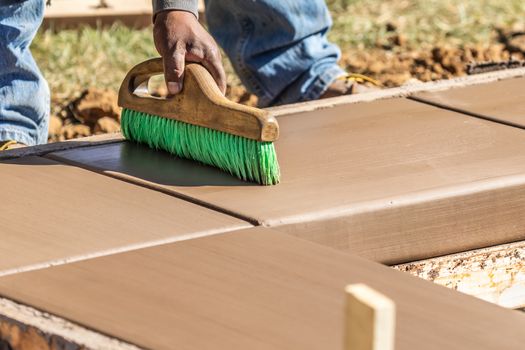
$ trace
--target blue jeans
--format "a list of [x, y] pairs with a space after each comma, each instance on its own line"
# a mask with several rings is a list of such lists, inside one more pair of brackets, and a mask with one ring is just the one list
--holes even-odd
[[50, 101], [49, 90], [48, 86], [32, 57], [29, 46], [42, 21], [45, 2], [44, 0], [0, 0], [0, 141], [12, 140], [29, 145], [41, 144], [47, 142]]
[[[261, 106], [266, 106], [311, 100], [319, 97], [336, 78], [345, 73], [337, 64], [340, 54], [339, 48], [327, 40], [326, 35], [331, 25], [330, 16], [324, 0], [206, 0], [208, 28], [229, 57], [237, 73], [248, 90], [257, 95]], [[0, 141], [12, 140], [29, 145], [45, 143], [47, 139], [49, 112], [49, 89], [30, 53], [29, 46], [42, 20], [45, 0], [0, 0]]]
[[328, 41], [326, 35], [332, 23], [329, 12], [323, 0], [206, 0], [206, 17], [210, 32], [229, 57], [236, 72], [247, 89], [258, 96], [260, 107], [318, 99], [334, 80], [346, 73], [337, 65], [340, 55], [339, 48]]

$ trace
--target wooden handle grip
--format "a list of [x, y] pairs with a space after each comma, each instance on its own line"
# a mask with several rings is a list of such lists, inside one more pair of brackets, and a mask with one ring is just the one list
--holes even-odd
[[195, 63], [186, 64], [183, 88], [179, 94], [168, 98], [159, 98], [139, 96], [134, 94], [135, 89], [143, 83], [148, 81], [151, 76], [163, 73], [163, 64], [161, 58], [154, 58], [136, 65], [127, 75], [120, 88], [119, 95], [119, 103], [121, 107], [197, 125], [259, 141], [274, 141], [278, 138], [279, 130], [277, 119], [268, 111], [235, 103], [229, 100], [223, 96], [211, 75], [203, 66]]

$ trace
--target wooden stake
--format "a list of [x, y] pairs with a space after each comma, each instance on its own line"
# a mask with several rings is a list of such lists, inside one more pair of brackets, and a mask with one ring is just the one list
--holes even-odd
[[394, 350], [395, 326], [395, 303], [390, 299], [364, 284], [352, 284], [345, 287], [346, 295], [345, 328], [344, 350]]

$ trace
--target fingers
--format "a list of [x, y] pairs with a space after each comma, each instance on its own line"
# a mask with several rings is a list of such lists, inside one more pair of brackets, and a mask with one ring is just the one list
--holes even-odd
[[155, 18], [153, 34], [155, 46], [163, 58], [165, 78], [169, 94], [174, 95], [178, 93], [182, 90], [185, 62], [196, 62], [202, 64], [210, 73], [216, 82], [221, 92], [224, 94], [226, 89], [226, 78], [219, 49], [217, 45], [213, 39], [197, 20], [195, 16], [189, 12], [173, 10], [160, 12]]
[[222, 59], [220, 54], [218, 50], [213, 46], [202, 47], [200, 46], [193, 46], [187, 50], [186, 61], [190, 62], [194, 62], [202, 64], [210, 73], [214, 79], [220, 90], [224, 94], [226, 90], [226, 76], [222, 64]]
[[199, 47], [192, 47], [187, 50], [184, 44], [178, 44], [171, 55], [166, 55], [163, 57], [165, 78], [169, 94], [174, 95], [182, 91], [185, 65], [185, 61], [200, 63], [210, 72], [221, 92], [224, 94], [226, 90], [226, 75], [223, 68], [221, 56], [217, 49], [203, 49]]
[[210, 49], [206, 51], [204, 59], [201, 63], [202, 63], [204, 67], [208, 70], [213, 77], [219, 88], [224, 95], [226, 91], [226, 75], [222, 63], [221, 55], [217, 49]]
[[185, 64], [186, 54], [186, 49], [183, 43], [178, 43], [175, 48], [171, 55], [166, 55], [163, 57], [165, 78], [169, 94], [174, 95], [178, 93], [182, 90]]

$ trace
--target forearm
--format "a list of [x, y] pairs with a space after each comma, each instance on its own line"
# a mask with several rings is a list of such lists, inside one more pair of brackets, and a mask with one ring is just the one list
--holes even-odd
[[198, 0], [152, 0], [153, 10], [154, 16], [159, 12], [166, 10], [177, 10], [186, 11], [194, 14], [198, 19]]

